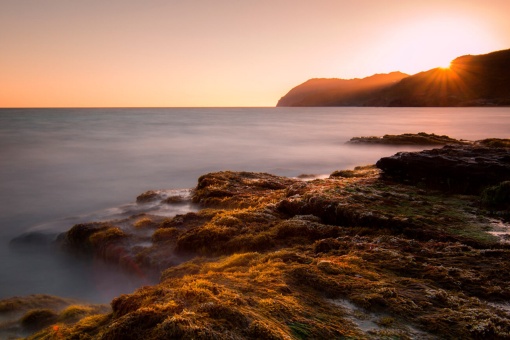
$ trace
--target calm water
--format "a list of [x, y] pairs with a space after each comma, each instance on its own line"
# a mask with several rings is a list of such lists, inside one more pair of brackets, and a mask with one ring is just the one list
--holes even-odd
[[351, 168], [358, 165], [375, 163], [380, 157], [411, 149], [403, 147], [351, 146], [344, 143], [354, 136], [379, 135], [421, 131], [472, 140], [490, 137], [510, 138], [510, 108], [273, 108], [175, 109], [0, 109], [0, 298], [35, 293], [46, 293], [98, 301], [107, 301], [122, 292], [129, 292], [142, 282], [98, 263], [85, 263], [37, 247], [9, 248], [9, 240], [27, 231], [48, 229], [54, 232], [68, 230], [77, 219], [72, 218], [133, 202], [138, 194], [150, 189], [169, 189], [192, 188], [201, 174], [221, 170], [261, 171], [288, 176], [307, 174], [325, 175], [335, 170]]

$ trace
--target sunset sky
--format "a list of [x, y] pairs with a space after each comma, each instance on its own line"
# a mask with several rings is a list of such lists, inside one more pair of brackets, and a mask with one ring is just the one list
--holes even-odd
[[464, 54], [480, 54], [510, 48], [510, 0], [504, 0], [288, 0], [142, 0], [0, 0], [0, 107], [85, 107], [274, 106], [279, 98], [295, 86], [311, 78], [359, 78], [398, 70], [411, 74], [448, 64], [451, 59]]

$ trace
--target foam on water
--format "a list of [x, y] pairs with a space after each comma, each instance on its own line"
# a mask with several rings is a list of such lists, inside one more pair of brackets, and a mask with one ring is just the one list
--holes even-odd
[[[181, 189], [179, 190], [157, 190], [158, 199], [147, 202], [137, 202], [125, 204], [75, 216], [61, 218], [35, 225], [29, 228], [22, 234], [12, 239], [10, 243], [10, 252], [17, 258], [18, 262], [25, 262], [23, 269], [10, 271], [11, 276], [4, 280], [16, 286], [22, 295], [34, 293], [50, 293], [61, 296], [79, 298], [94, 302], [107, 302], [118, 295], [131, 292], [142, 285], [153, 284], [157, 282], [142, 273], [126, 272], [112, 264], [106, 263], [98, 259], [90, 259], [72, 257], [58, 249], [54, 243], [59, 234], [69, 230], [71, 226], [81, 223], [122, 220], [131, 216], [141, 214], [147, 214], [170, 217], [198, 210], [191, 202], [191, 189]], [[44, 282], [47, 275], [55, 275], [59, 269], [63, 275], [58, 276], [50, 287], [44, 287], [44, 290], [38, 291], [37, 282]], [[172, 204], [165, 203], [164, 200], [169, 197], [180, 197], [180, 202]], [[137, 246], [151, 246], [148, 244], [137, 244]]]
[[[26, 233], [61, 233], [67, 231], [70, 226], [81, 223], [107, 221], [122, 219], [139, 214], [149, 214], [167, 217], [172, 217], [178, 214], [184, 214], [193, 211], [197, 211], [199, 208], [191, 203], [191, 189], [170, 189], [166, 190], [156, 190], [161, 199], [147, 202], [136, 202], [128, 203], [113, 207], [103, 209], [88, 213], [75, 216], [71, 216], [57, 219], [32, 226], [27, 229]], [[175, 204], [167, 204], [162, 200], [175, 196], [182, 197], [182, 202]]]

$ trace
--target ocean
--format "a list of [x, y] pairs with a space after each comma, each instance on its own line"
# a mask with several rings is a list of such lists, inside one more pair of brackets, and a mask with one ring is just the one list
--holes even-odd
[[[108, 219], [124, 209], [132, 207], [137, 195], [152, 189], [178, 190], [194, 187], [199, 176], [208, 172], [224, 170], [265, 172], [292, 177], [304, 174], [324, 177], [336, 170], [374, 163], [380, 158], [401, 151], [419, 150], [423, 148], [398, 146], [363, 146], [345, 144], [351, 137], [421, 132], [434, 133], [460, 139], [475, 140], [491, 137], [510, 138], [510, 108], [369, 108], [341, 107], [335, 108], [192, 108], [72, 109], [0, 109], [0, 298], [40, 293], [76, 298], [92, 302], [107, 302], [121, 293], [128, 293], [147, 282], [142, 278], [134, 277], [106, 264], [75, 258], [67, 254], [36, 244], [12, 245], [10, 240], [35, 231], [46, 233], [52, 237], [81, 221]], [[190, 206], [178, 211], [163, 212], [169, 216], [194, 208]]]

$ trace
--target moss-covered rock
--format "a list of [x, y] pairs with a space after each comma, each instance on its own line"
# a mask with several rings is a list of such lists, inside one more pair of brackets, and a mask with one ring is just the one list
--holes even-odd
[[[348, 338], [378, 339], [382, 338], [423, 339], [461, 338], [466, 339], [488, 338], [501, 339], [510, 337], [510, 315], [504, 307], [510, 300], [510, 246], [489, 234], [495, 219], [485, 208], [480, 208], [480, 196], [453, 194], [407, 183], [391, 176], [381, 176], [381, 170], [372, 165], [336, 172], [330, 178], [303, 181], [265, 174], [241, 172], [221, 172], [203, 175], [193, 193], [193, 201], [203, 207], [200, 211], [168, 218], [140, 215], [122, 221], [74, 226], [66, 236], [68, 244], [95, 254], [106, 244], [127, 247], [141, 240], [149, 245], [125, 249], [140, 268], [149, 268], [162, 274], [159, 283], [116, 298], [111, 303], [112, 313], [89, 315], [86, 308], [70, 307], [56, 314], [57, 328], [48, 328], [35, 335], [34, 339], [55, 336], [72, 339], [165, 339], [169, 338], [198, 339], [301, 339]], [[507, 183], [486, 190], [486, 205], [505, 191]]]
[[[101, 315], [107, 313], [112, 309], [107, 305], [99, 305], [81, 304], [77, 301], [72, 299], [67, 299], [49, 295], [36, 294], [22, 297], [16, 297], [0, 300], [0, 339], [15, 339], [35, 333], [34, 338], [54, 338], [61, 326], [73, 324], [93, 315]], [[37, 336], [39, 330], [44, 335]]]
[[477, 142], [478, 144], [489, 147], [502, 148], [510, 148], [510, 139], [493, 138], [490, 138], [478, 141]]
[[510, 181], [504, 181], [497, 185], [488, 187], [484, 189], [481, 195], [481, 200], [484, 205], [488, 207], [494, 208], [505, 209], [510, 209]]
[[38, 330], [48, 326], [56, 322], [58, 318], [58, 314], [52, 310], [48, 309], [35, 309], [27, 312], [21, 319], [21, 324], [24, 329], [31, 331]]

